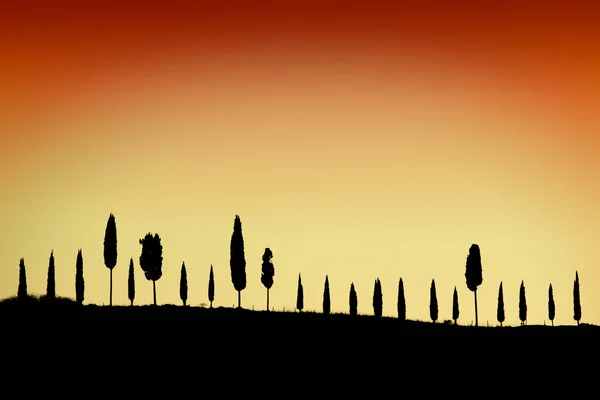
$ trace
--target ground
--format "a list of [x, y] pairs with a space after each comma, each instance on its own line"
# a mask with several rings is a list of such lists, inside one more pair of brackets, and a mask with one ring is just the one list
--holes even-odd
[[[1, 342], [4, 346], [2, 361], [12, 371], [4, 376], [6, 382], [71, 381], [121, 394], [130, 389], [139, 395], [142, 390], [154, 394], [163, 389], [170, 393], [223, 393], [256, 394], [275, 397], [310, 394], [354, 395], [422, 390], [424, 394], [448, 394], [476, 391], [485, 395], [517, 389], [519, 393], [554, 394], [559, 388], [580, 389], [593, 382], [600, 350], [600, 327], [584, 324], [577, 326], [476, 327], [414, 321], [402, 322], [395, 318], [333, 314], [252, 311], [243, 309], [166, 306], [112, 306], [78, 305], [64, 299], [53, 303], [35, 301], [25, 305], [13, 300], [0, 303]], [[29, 390], [42, 390], [41, 386], [29, 385]]]

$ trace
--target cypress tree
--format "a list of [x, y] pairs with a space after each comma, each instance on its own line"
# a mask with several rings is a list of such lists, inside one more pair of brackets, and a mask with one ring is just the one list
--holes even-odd
[[134, 267], [134, 263], [132, 258], [131, 257], [129, 265], [128, 282], [128, 297], [130, 301], [130, 304], [132, 307], [135, 299], [135, 286]]
[[117, 235], [115, 218], [113, 214], [111, 213], [107, 222], [105, 233], [104, 242], [104, 261], [105, 265], [110, 271], [110, 286], [109, 303], [112, 307], [112, 294], [113, 290], [112, 279], [112, 274], [113, 270], [116, 265], [117, 261]]
[[188, 295], [187, 273], [184, 261], [182, 264], [180, 279], [180, 298], [182, 301], [184, 306], [186, 306]]
[[576, 277], [574, 283], [573, 293], [574, 309], [574, 319], [577, 323], [578, 326], [581, 319], [582, 314], [581, 310], [580, 295], [578, 272], [576, 270]]
[[527, 308], [525, 290], [524, 284], [523, 280], [520, 287], [519, 306], [519, 318], [521, 322], [521, 326], [522, 325], [526, 324], [527, 316]]
[[19, 279], [18, 290], [17, 295], [18, 299], [22, 301], [27, 299], [28, 297], [27, 289], [26, 270], [24, 261], [24, 257], [20, 259], [19, 268]]
[[430, 317], [433, 322], [436, 322], [438, 318], [438, 305], [436, 292], [436, 288], [434, 279], [432, 279], [432, 281], [430, 291]]
[[382, 292], [381, 284], [379, 279], [378, 277], [375, 281], [374, 285], [373, 304], [374, 314], [377, 318], [382, 316], [382, 309], [383, 305]]
[[349, 303], [350, 315], [355, 316], [357, 315], [357, 309], [358, 305], [357, 296], [354, 285], [355, 284], [351, 283], [349, 299]]
[[142, 251], [139, 260], [140, 266], [144, 272], [146, 279], [152, 281], [153, 285], [153, 295], [154, 305], [157, 306], [156, 293], [156, 281], [162, 277], [163, 248], [161, 243], [161, 239], [158, 233], [153, 234], [148, 232], [139, 242], [142, 246]]
[[52, 300], [56, 298], [55, 289], [55, 262], [52, 250], [49, 260], [49, 264], [47, 280], [47, 286], [46, 295], [47, 299]]
[[246, 288], [246, 265], [244, 245], [242, 230], [242, 225], [240, 217], [236, 214], [234, 221], [234, 228], [231, 239], [230, 246], [230, 262], [231, 278], [235, 289], [238, 293], [238, 308], [241, 308], [241, 291]]
[[397, 308], [398, 314], [398, 318], [401, 322], [406, 320], [406, 307], [404, 290], [403, 279], [401, 278], [399, 279], [398, 292]]
[[502, 326], [505, 319], [504, 301], [503, 298], [503, 286], [501, 281], [499, 288], [498, 296], [497, 315], [497, 320], [500, 324], [502, 328]]
[[466, 262], [466, 270], [465, 274], [467, 287], [474, 293], [475, 311], [475, 326], [478, 326], [478, 318], [477, 295], [477, 289], [479, 285], [481, 285], [483, 280], [482, 275], [482, 270], [480, 249], [477, 244], [472, 244], [469, 250]]
[[215, 291], [214, 280], [213, 267], [211, 263], [209, 276], [208, 291], [208, 296], [210, 304], [210, 308], [214, 307], [213, 306]]
[[262, 259], [262, 266], [261, 281], [267, 290], [267, 304], [266, 308], [268, 312], [270, 310], [269, 303], [269, 295], [270, 289], [273, 284], [273, 278], [275, 273], [273, 264], [272, 262], [273, 254], [270, 248], [265, 248], [265, 250]]
[[76, 295], [76, 303], [82, 304], [84, 300], [84, 292], [85, 286], [83, 274], [83, 262], [82, 251], [83, 250], [79, 249], [77, 254], [76, 265], [76, 275], [75, 279]]
[[548, 294], [549, 298], [548, 303], [548, 316], [552, 324], [553, 327], [554, 325], [555, 311], [555, 304], [553, 295], [553, 291], [552, 284], [549, 285], [549, 290]]
[[300, 312], [302, 312], [304, 306], [303, 297], [303, 287], [301, 279], [301, 274], [299, 273], [298, 281], [297, 296], [296, 309]]
[[325, 314], [329, 314], [330, 312], [330, 293], [328, 277], [326, 274], [325, 284], [324, 284], [323, 305], [323, 313]]
[[459, 309], [458, 296], [456, 287], [454, 288], [453, 299], [453, 304], [452, 313], [455, 326], [459, 317]]

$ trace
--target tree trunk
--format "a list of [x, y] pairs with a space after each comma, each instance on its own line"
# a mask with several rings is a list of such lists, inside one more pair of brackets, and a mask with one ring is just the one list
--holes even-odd
[[112, 305], [112, 271], [113, 271], [111, 267], [110, 272], [110, 288], [109, 303], [111, 307]]
[[131, 306], [133, 306], [133, 300], [129, 301], [131, 302], [130, 305]]
[[267, 287], [267, 311], [270, 311], [269, 304], [269, 290]]
[[211, 300], [210, 305], [211, 310], [213, 307], [213, 303]]
[[478, 326], [478, 314], [477, 297], [477, 289], [474, 290], [474, 294], [475, 312], [475, 326]]
[[153, 282], [153, 298], [155, 307], [157, 305], [156, 296], [156, 287], [154, 279]]
[[554, 326], [554, 323], [552, 319], [551, 324], [552, 322], [552, 326]]
[[238, 308], [241, 308], [241, 291], [238, 291]]

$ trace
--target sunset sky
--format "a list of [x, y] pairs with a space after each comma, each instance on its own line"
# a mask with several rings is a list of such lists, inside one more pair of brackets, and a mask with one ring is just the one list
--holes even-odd
[[461, 324], [474, 320], [473, 295], [465, 285], [465, 260], [472, 243], [480, 245], [484, 278], [478, 292], [480, 324], [496, 325], [498, 285], [503, 281], [506, 325], [518, 325], [518, 297], [521, 280], [525, 281], [529, 325], [548, 323], [548, 284], [553, 284], [557, 324], [574, 324], [572, 292], [576, 269], [581, 283], [582, 322], [600, 324], [600, 159], [600, 7], [591, 2], [542, 2], [212, 1], [111, 1], [18, 1], [0, 5], [0, 268], [0, 299], [17, 294], [19, 258], [25, 258], [29, 293], [45, 294], [49, 254], [55, 251], [57, 295], [75, 298], [75, 265], [78, 248], [84, 253], [85, 304], [109, 304], [109, 271], [103, 263], [103, 238], [110, 212], [116, 216], [119, 259], [114, 271], [113, 303], [127, 305], [127, 272], [130, 257], [136, 268], [136, 304], [152, 303], [152, 285], [139, 269], [140, 240], [148, 231], [162, 236], [164, 276], [156, 283], [159, 304], [178, 304], [181, 262], [187, 265], [190, 305], [206, 304], [210, 264], [215, 270], [215, 306], [230, 307], [238, 302], [229, 271], [229, 245], [236, 213], [242, 218], [248, 284], [241, 297], [244, 308], [265, 309], [267, 292], [260, 282], [261, 258], [266, 246], [273, 250], [275, 274], [270, 300], [276, 310], [295, 308], [297, 276], [302, 273], [306, 310], [321, 311], [324, 279], [329, 274], [332, 312], [347, 312], [350, 283], [356, 284], [359, 313], [373, 314], [372, 299], [375, 278], [382, 280], [384, 316], [396, 316], [398, 278], [404, 279], [408, 319], [429, 320], [429, 286], [436, 279], [440, 321], [451, 319], [453, 289], [458, 288]]

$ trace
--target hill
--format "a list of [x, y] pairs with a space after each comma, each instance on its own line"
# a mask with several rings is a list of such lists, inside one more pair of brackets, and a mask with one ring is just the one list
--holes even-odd
[[484, 389], [484, 393], [517, 388], [537, 393], [552, 392], [561, 386], [576, 388], [589, 383], [598, 362], [600, 327], [591, 325], [569, 326], [477, 327], [413, 321], [401, 322], [394, 318], [332, 314], [252, 311], [243, 309], [166, 306], [80, 306], [64, 299], [54, 302], [32, 301], [29, 305], [7, 300], [0, 304], [1, 342], [4, 348], [3, 362], [11, 367], [11, 380], [24, 379], [17, 371], [27, 371], [28, 379], [53, 379], [61, 374], [81, 382], [102, 382], [101, 387], [120, 391], [135, 387], [152, 389], [153, 385], [173, 385], [173, 390], [224, 390], [228, 393], [261, 394], [274, 395], [282, 390], [300, 393], [358, 394], [382, 390], [404, 391], [412, 388], [431, 393], [448, 393]]

